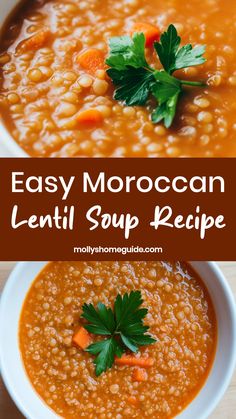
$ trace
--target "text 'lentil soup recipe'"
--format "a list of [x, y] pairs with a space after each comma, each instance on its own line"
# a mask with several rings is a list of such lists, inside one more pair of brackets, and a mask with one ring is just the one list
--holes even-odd
[[140, 418], [145, 417], [161, 419], [173, 418], [183, 410], [195, 397], [203, 386], [211, 369], [215, 354], [217, 335], [216, 316], [210, 296], [202, 281], [192, 268], [187, 263], [147, 262], [51, 262], [42, 270], [34, 281], [24, 302], [19, 327], [20, 348], [24, 365], [32, 385], [44, 401], [59, 415], [64, 418], [84, 417], [89, 418], [112, 418], [121, 419], [127, 417]]
[[48, 0], [24, 1], [6, 23], [1, 33], [0, 44], [0, 111], [3, 122], [17, 143], [31, 156], [63, 157], [68, 156], [97, 157], [236, 157], [236, 44], [236, 2], [231, 0], [191, 0], [184, 2], [177, 0], [102, 0]]

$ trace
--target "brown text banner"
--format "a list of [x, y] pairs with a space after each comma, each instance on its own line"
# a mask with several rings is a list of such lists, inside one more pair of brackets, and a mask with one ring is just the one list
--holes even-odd
[[0, 160], [0, 185], [1, 197], [0, 222], [1, 260], [155, 260], [159, 259], [200, 260], [236, 260], [235, 234], [236, 230], [236, 190], [235, 159], [106, 159], [57, 159], [11, 158]]

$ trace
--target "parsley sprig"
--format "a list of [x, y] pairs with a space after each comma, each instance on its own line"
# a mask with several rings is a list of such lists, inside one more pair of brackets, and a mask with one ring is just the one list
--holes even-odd
[[172, 75], [177, 70], [202, 64], [207, 60], [203, 57], [205, 50], [205, 46], [199, 45], [194, 47], [190, 44], [180, 47], [181, 39], [174, 25], [170, 25], [167, 30], [161, 35], [160, 42], [154, 42], [154, 48], [163, 67], [163, 70], [157, 70], [148, 64], [145, 55], [145, 37], [143, 33], [135, 33], [132, 38], [128, 36], [114, 37], [109, 40], [109, 46], [110, 50], [106, 63], [109, 67], [107, 73], [116, 87], [114, 97], [117, 101], [122, 101], [128, 106], [132, 106], [137, 105], [141, 106], [146, 105], [147, 101], [151, 95], [155, 98], [158, 104], [156, 109], [152, 112], [152, 119], [153, 123], [158, 123], [164, 120], [164, 125], [168, 128], [172, 125], [176, 112], [177, 105], [179, 97], [183, 90], [183, 85], [198, 86], [204, 86], [205, 84], [201, 82], [180, 80]]
[[96, 356], [94, 363], [96, 367], [96, 375], [98, 376], [104, 372], [112, 366], [116, 356], [120, 358], [127, 349], [136, 354], [140, 346], [152, 344], [156, 341], [151, 335], [146, 333], [150, 327], [144, 325], [143, 321], [148, 312], [147, 308], [140, 308], [143, 302], [140, 291], [131, 291], [130, 294], [126, 294], [122, 297], [119, 293], [116, 298], [113, 310], [99, 302], [96, 309], [92, 304], [84, 304], [82, 316], [88, 323], [83, 326], [87, 331], [96, 335], [106, 336], [106, 338], [90, 345], [86, 350], [91, 354]]

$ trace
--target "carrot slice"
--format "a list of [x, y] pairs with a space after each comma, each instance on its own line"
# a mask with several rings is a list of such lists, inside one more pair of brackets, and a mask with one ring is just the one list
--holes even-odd
[[133, 396], [129, 396], [127, 400], [129, 404], [134, 405], [132, 406], [137, 406], [139, 404], [139, 400], [137, 400], [137, 398]]
[[152, 47], [154, 42], [159, 40], [160, 38], [160, 32], [158, 28], [150, 24], [142, 22], [136, 22], [135, 24], [134, 22], [131, 32], [131, 34], [135, 33], [140, 33], [140, 32], [144, 33], [146, 41], [145, 46], [148, 47]]
[[18, 47], [20, 50], [20, 51], [24, 52], [32, 50], [34, 51], [37, 50], [45, 45], [49, 38], [50, 38], [51, 34], [50, 30], [45, 28], [38, 32], [34, 35], [21, 42]]
[[136, 366], [146, 368], [148, 368], [154, 365], [154, 360], [151, 358], [136, 358], [135, 356], [131, 355], [124, 355], [120, 358], [116, 357], [115, 359], [115, 363], [118, 365], [125, 366]]
[[104, 53], [100, 50], [95, 48], [90, 48], [80, 53], [77, 58], [77, 61], [81, 67], [89, 72], [89, 73], [94, 74], [97, 70], [106, 68], [105, 67], [105, 57]]
[[91, 108], [91, 109], [84, 110], [79, 113], [77, 117], [77, 121], [81, 124], [88, 125], [88, 126], [101, 123], [103, 120], [103, 116], [101, 112], [99, 110]]
[[90, 336], [88, 332], [84, 327], [80, 327], [80, 328], [74, 335], [72, 339], [73, 343], [74, 343], [78, 346], [83, 349], [86, 349], [89, 345], [91, 341], [91, 340]]
[[138, 368], [133, 371], [133, 381], [135, 381], [142, 382], [147, 380], [147, 373], [144, 369]]

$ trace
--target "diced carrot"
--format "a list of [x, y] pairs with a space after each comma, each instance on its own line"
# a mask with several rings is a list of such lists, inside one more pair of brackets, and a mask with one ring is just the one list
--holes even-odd
[[51, 33], [48, 28], [47, 30], [46, 28], [38, 32], [34, 35], [27, 39], [21, 42], [18, 47], [22, 52], [31, 51], [35, 51], [44, 46], [50, 37], [51, 35]]
[[116, 357], [115, 359], [115, 363], [118, 365], [125, 366], [136, 366], [146, 368], [148, 368], [154, 365], [154, 360], [151, 358], [138, 358], [132, 355], [124, 355], [120, 358]]
[[142, 22], [136, 22], [135, 24], [134, 22], [131, 32], [131, 34], [136, 33], [140, 33], [140, 32], [144, 33], [146, 41], [145, 47], [152, 47], [154, 42], [159, 40], [160, 38], [160, 32], [158, 28], [150, 24]]
[[137, 398], [133, 396], [129, 396], [127, 400], [129, 404], [134, 405], [132, 406], [137, 406], [139, 404], [139, 400], [137, 400]]
[[81, 52], [78, 56], [77, 61], [80, 66], [84, 69], [88, 71], [89, 73], [94, 74], [97, 70], [106, 68], [105, 67], [105, 57], [104, 52], [100, 50], [95, 48], [91, 48]]
[[91, 341], [91, 340], [90, 336], [88, 332], [84, 327], [80, 327], [79, 329], [74, 335], [72, 339], [73, 343], [74, 343], [78, 346], [83, 349], [86, 349], [89, 345]]
[[147, 380], [147, 373], [144, 369], [138, 368], [133, 371], [133, 381], [135, 381], [142, 382]]
[[88, 125], [88, 126], [101, 123], [103, 121], [103, 117], [102, 113], [99, 110], [91, 108], [90, 109], [84, 110], [79, 113], [77, 117], [77, 121], [81, 124]]

